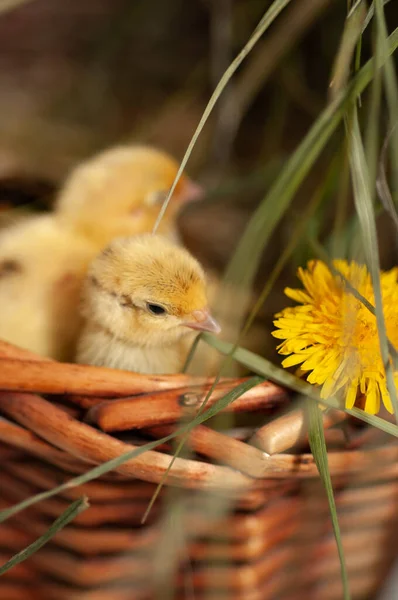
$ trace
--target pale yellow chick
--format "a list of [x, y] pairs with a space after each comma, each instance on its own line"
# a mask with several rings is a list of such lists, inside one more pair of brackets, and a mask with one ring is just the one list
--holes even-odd
[[[116, 236], [141, 233], [152, 230], [161, 204], [178, 170], [178, 163], [163, 152], [147, 147], [133, 146], [115, 148], [102, 153], [78, 167], [69, 177], [57, 200], [55, 213], [28, 219], [0, 233], [0, 338], [42, 355], [61, 360], [71, 360], [75, 354], [77, 336], [81, 323], [78, 306], [82, 283], [90, 263], [99, 252]], [[175, 215], [182, 202], [198, 196], [198, 187], [183, 175], [161, 225], [162, 232], [173, 240], [176, 236]]]
[[202, 267], [186, 250], [158, 235], [148, 234], [114, 240], [92, 263], [83, 290], [83, 312], [85, 323], [78, 346], [77, 361], [81, 363], [99, 365], [145, 373], [158, 374], [176, 373], [181, 371], [194, 336], [192, 330], [218, 332], [220, 328], [209, 312], [205, 277]]
[[81, 282], [85, 275], [87, 266], [93, 255], [93, 245], [85, 239], [57, 226], [52, 216], [48, 215], [30, 219], [2, 232], [0, 239], [0, 338], [42, 355], [63, 359], [72, 354], [81, 319], [74, 317], [79, 300]]
[[[60, 223], [89, 239], [101, 250], [115, 237], [126, 236], [151, 231], [158, 216], [160, 208], [175, 178], [179, 164], [167, 154], [156, 149], [144, 146], [121, 146], [106, 151], [77, 167], [64, 186], [56, 203], [55, 209]], [[170, 238], [178, 237], [175, 223], [176, 215], [184, 202], [198, 198], [201, 193], [199, 186], [183, 175], [179, 181], [167, 210], [157, 232]]]

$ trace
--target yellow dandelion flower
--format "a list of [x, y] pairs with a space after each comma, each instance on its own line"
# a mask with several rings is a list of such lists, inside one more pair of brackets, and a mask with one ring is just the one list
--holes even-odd
[[[353, 408], [359, 392], [365, 398], [364, 410], [373, 415], [379, 411], [381, 399], [388, 412], [393, 413], [391, 400], [387, 389], [385, 373], [380, 352], [376, 318], [354, 295], [347, 290], [342, 279], [332, 273], [326, 264], [321, 261], [310, 261], [305, 269], [298, 269], [298, 276], [304, 286], [303, 290], [285, 288], [285, 295], [298, 302], [299, 306], [286, 308], [275, 316], [274, 324], [278, 329], [272, 333], [274, 337], [284, 340], [278, 347], [279, 354], [289, 356], [282, 362], [283, 368], [298, 364], [310, 383], [321, 385], [321, 398], [326, 398], [337, 393], [344, 396], [346, 408]], [[398, 267], [380, 274], [387, 335], [394, 347], [398, 349]], [[371, 279], [366, 267], [342, 260], [336, 260], [332, 264], [350, 283], [356, 290], [374, 306], [374, 297]], [[398, 372], [394, 377], [398, 387]]]

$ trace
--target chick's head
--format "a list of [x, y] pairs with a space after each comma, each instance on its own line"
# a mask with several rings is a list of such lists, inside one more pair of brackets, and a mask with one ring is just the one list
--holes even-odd
[[94, 260], [88, 273], [83, 297], [84, 315], [117, 338], [134, 345], [151, 346], [173, 343], [192, 329], [218, 333], [220, 328], [209, 312], [205, 276], [202, 267], [187, 251], [158, 235], [146, 234], [143, 235], [116, 239]]
[[[103, 152], [77, 167], [67, 180], [56, 202], [56, 217], [102, 247], [116, 237], [138, 234], [151, 231], [157, 218], [162, 203], [171, 187], [179, 166], [175, 160], [165, 153], [153, 148], [142, 146], [120, 146]], [[183, 175], [179, 181], [168, 208], [159, 228], [159, 232], [172, 238], [175, 232], [175, 220], [176, 214], [184, 202], [198, 198], [201, 192], [199, 186]]]

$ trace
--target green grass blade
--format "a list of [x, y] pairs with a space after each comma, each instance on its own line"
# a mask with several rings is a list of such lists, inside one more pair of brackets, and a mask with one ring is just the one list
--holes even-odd
[[350, 600], [350, 596], [348, 578], [342, 541], [333, 489], [328, 463], [328, 458], [323, 426], [322, 412], [316, 402], [309, 400], [307, 402], [307, 408], [309, 416], [309, 444], [327, 496], [330, 514], [339, 557], [340, 563], [344, 600]]
[[[200, 409], [203, 410], [212, 392], [217, 381], [233, 359], [234, 350], [238, 345], [241, 339], [249, 330], [254, 321], [255, 317], [271, 291], [276, 280], [297, 245], [305, 227], [311, 216], [322, 200], [324, 193], [323, 186], [319, 186], [308, 205], [301, 220], [297, 224], [288, 244], [282, 253], [263, 288], [261, 293], [246, 322], [240, 335], [231, 351], [223, 362], [215, 382], [206, 397]], [[187, 440], [185, 435], [178, 445], [175, 452], [173, 460], [154, 493], [141, 522], [145, 522], [162, 487], [175, 458], [179, 455]], [[190, 349], [188, 356], [184, 365], [183, 372], [186, 371], [195, 353], [197, 347], [202, 337], [202, 334], [196, 337]], [[328, 175], [328, 181], [334, 173], [337, 160], [332, 162]], [[240, 330], [240, 323], [238, 327]]]
[[0, 568], [0, 576], [18, 564], [24, 561], [41, 548], [59, 531], [67, 525], [79, 514], [90, 507], [87, 498], [83, 497], [73, 502], [54, 522], [44, 534], [23, 550], [19, 552], [4, 564]]
[[182, 369], [182, 373], [186, 373], [191, 363], [201, 339], [201, 334], [199, 334], [194, 340], [191, 346]]
[[[289, 240], [268, 277], [255, 304], [252, 309], [237, 339], [236, 346], [240, 344], [241, 339], [244, 337], [251, 327], [258, 313], [271, 292], [274, 285], [291, 256], [298, 245], [308, 223], [327, 193], [331, 182], [336, 177], [336, 168], [339, 162], [336, 158], [329, 167], [326, 186], [322, 185], [318, 186], [300, 218], [297, 222], [292, 232]], [[201, 334], [195, 338], [184, 366], [183, 373], [187, 369], [195, 353], [197, 347], [203, 335]], [[237, 330], [241, 330], [241, 323], [237, 323]], [[221, 369], [225, 368], [226, 363], [222, 363]]]
[[398, 215], [389, 186], [386, 173], [387, 159], [387, 151], [389, 147], [391, 136], [396, 128], [398, 127], [398, 122], [396, 122], [394, 126], [387, 135], [384, 141], [380, 155], [378, 175], [376, 182], [376, 188], [381, 203], [385, 211], [389, 214], [398, 234]]
[[[375, 12], [375, 2], [372, 2], [362, 28], [362, 32], [363, 34], [373, 17]], [[388, 4], [391, 0], [383, 0], [383, 6]]]
[[[309, 219], [321, 201], [324, 194], [323, 186], [319, 186], [308, 205], [302, 218], [297, 224], [288, 244], [282, 253], [263, 288], [261, 293], [250, 314], [236, 343], [231, 350], [222, 364], [215, 383], [234, 358], [234, 350], [238, 347], [240, 340], [249, 330], [258, 312], [268, 296], [277, 278], [293, 252], [306, 225]], [[154, 493], [141, 522], [145, 522], [160, 491], [167, 476], [166, 472]], [[185, 373], [191, 361], [202, 336], [202, 334], [197, 337], [192, 345], [183, 369]], [[175, 452], [173, 460], [178, 456], [187, 440], [186, 435], [178, 445]], [[201, 406], [202, 411], [214, 388], [214, 383]], [[329, 176], [334, 173], [335, 165], [335, 160], [329, 170]], [[173, 461], [170, 463], [169, 469], [171, 468]]]
[[369, 186], [371, 193], [372, 202], [374, 199], [374, 194], [376, 179], [378, 161], [379, 143], [379, 119], [381, 102], [382, 82], [382, 72], [381, 67], [383, 63], [383, 58], [380, 27], [378, 17], [374, 21], [374, 29], [376, 33], [376, 42], [374, 54], [374, 73], [370, 93], [370, 102], [365, 141], [365, 151], [367, 166]]
[[[199, 419], [210, 397], [221, 374], [221, 371], [214, 381], [214, 382], [201, 405], [198, 412], [198, 416], [190, 422], [190, 426], [189, 430], [185, 432], [178, 444], [170, 464], [161, 479], [152, 497], [144, 514], [141, 523], [145, 522], [160, 492], [175, 461], [181, 452], [188, 439], [189, 432], [194, 425], [191, 424]], [[261, 379], [253, 378], [237, 386], [217, 402], [217, 410], [211, 414], [211, 412], [215, 405], [203, 414], [210, 414], [213, 416], [218, 413], [222, 409], [218, 403], [222, 401], [221, 406], [224, 408], [249, 389], [250, 389], [262, 381]], [[226, 359], [226, 364], [231, 357], [232, 352]]]
[[230, 404], [247, 391], [262, 382], [263, 378], [255, 376], [247, 380], [239, 385], [219, 399], [210, 407], [206, 411], [194, 418], [187, 424], [179, 428], [171, 434], [128, 452], [121, 455], [94, 468], [86, 473], [73, 478], [59, 486], [33, 496], [7, 509], [0, 511], [0, 523], [28, 507], [42, 500], [44, 500], [73, 487], [86, 483], [112, 470], [131, 459], [135, 458], [150, 450], [154, 449], [160, 445], [189, 432], [193, 428], [211, 418]]
[[380, 264], [375, 216], [366, 160], [359, 127], [356, 107], [353, 107], [352, 120], [347, 126], [347, 130], [349, 138], [349, 154], [354, 192], [354, 201], [363, 239], [366, 259], [371, 276], [374, 293], [376, 318], [381, 356], [385, 370], [388, 390], [398, 424], [398, 403], [393, 371], [389, 350], [383, 308], [380, 278]]
[[[258, 267], [262, 252], [276, 226], [290, 205], [296, 191], [308, 173], [333, 133], [341, 122], [349, 105], [365, 89], [372, 79], [374, 64], [372, 58], [357, 74], [343, 91], [330, 103], [319, 117], [292, 156], [287, 162], [282, 172], [250, 220], [240, 241], [226, 272], [225, 279], [245, 287], [250, 286]], [[398, 28], [388, 37], [388, 51], [391, 55], [398, 46]]]
[[347, 16], [346, 22], [341, 40], [339, 49], [334, 62], [330, 86], [331, 90], [331, 97], [334, 98], [338, 92], [340, 92], [346, 84], [349, 76], [352, 57], [359, 38], [362, 32], [362, 28], [366, 17], [366, 6], [364, 1], [360, 0], [352, 8]]
[[[235, 344], [221, 366], [217, 377], [215, 383], [234, 358], [234, 350], [238, 347], [240, 340], [249, 330], [257, 314], [271, 291], [276, 280], [297, 245], [305, 227], [308, 221], [320, 203], [325, 193], [323, 186], [319, 186], [315, 192], [304, 213], [301, 220], [297, 224], [292, 234], [289, 242], [279, 258], [276, 264], [263, 288], [261, 293], [246, 322]], [[142, 522], [145, 521], [156, 499], [167, 476], [166, 472], [154, 494], [143, 517]], [[202, 334], [195, 339], [191, 348], [184, 366], [184, 371], [187, 369], [193, 357], [198, 344], [202, 336]], [[181, 440], [174, 455], [174, 459], [179, 455], [186, 441], [186, 437]], [[328, 171], [328, 181], [334, 173], [337, 160], [334, 160]], [[206, 403], [212, 392], [215, 384], [214, 383], [202, 405], [201, 410], [205, 407]]]
[[[346, 409], [339, 399], [333, 397], [326, 399], [320, 398], [319, 392], [317, 387], [308, 383], [292, 374], [282, 368], [275, 365], [266, 359], [253, 353], [243, 348], [238, 347], [234, 353], [234, 359], [252, 371], [257, 373], [266, 379], [271, 380], [280, 385], [312, 399], [328, 407], [344, 411], [368, 424], [373, 426], [395, 437], [398, 437], [398, 426], [374, 415], [371, 415], [359, 409]], [[218, 351], [225, 355], [231, 352], [234, 346], [215, 337], [206, 333], [203, 336], [203, 340]]]
[[384, 12], [383, 3], [379, 0], [375, 0], [376, 21], [378, 30], [377, 43], [380, 49], [383, 76], [389, 115], [389, 122], [388, 126], [390, 131], [391, 163], [392, 178], [394, 183], [393, 187], [396, 205], [398, 202], [398, 129], [396, 126], [398, 122], [398, 87], [396, 71], [393, 59], [388, 54], [388, 35]]
[[161, 208], [153, 229], [154, 234], [157, 231], [159, 224], [165, 213], [171, 197], [184, 170], [198, 138], [214, 107], [224, 89], [233, 75], [261, 37], [268, 28], [285, 7], [289, 4], [291, 0], [275, 0], [263, 16], [247, 43], [222, 76], [207, 105], [185, 153], [175, 179], [169, 192]]

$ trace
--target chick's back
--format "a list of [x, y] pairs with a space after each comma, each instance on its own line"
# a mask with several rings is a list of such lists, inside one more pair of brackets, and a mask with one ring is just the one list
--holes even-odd
[[96, 252], [95, 246], [61, 227], [50, 214], [29, 219], [1, 233], [0, 238], [0, 338], [42, 355], [51, 356], [61, 359], [70, 359], [73, 355], [73, 345], [80, 323], [78, 307], [81, 285], [88, 264]]

